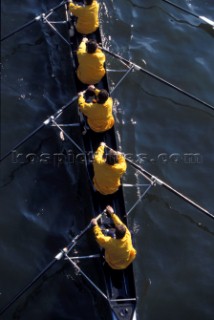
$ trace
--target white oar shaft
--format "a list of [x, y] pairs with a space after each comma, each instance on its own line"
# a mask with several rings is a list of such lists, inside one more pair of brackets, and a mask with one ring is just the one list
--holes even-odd
[[199, 18], [209, 24], [214, 27], [214, 21], [211, 20], [203, 16], [199, 16]]
[[107, 210], [105, 209], [96, 217], [97, 221], [105, 214], [106, 214]]
[[70, 259], [73, 260], [89, 259], [96, 258], [100, 258], [100, 254], [93, 254], [95, 255], [81, 256], [77, 256], [73, 257], [69, 256]]

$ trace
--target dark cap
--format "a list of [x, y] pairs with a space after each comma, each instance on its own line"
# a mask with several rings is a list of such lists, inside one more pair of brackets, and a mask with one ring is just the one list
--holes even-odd
[[118, 163], [118, 156], [116, 152], [112, 150], [110, 150], [108, 154], [106, 156], [106, 163], [110, 165], [115, 165], [113, 164]]
[[86, 41], [86, 45], [87, 53], [91, 53], [91, 54], [95, 52], [98, 46], [97, 42], [95, 40], [91, 39], [90, 40], [89, 39], [87, 43]]
[[84, 1], [86, 5], [91, 5], [93, 1], [94, 0], [86, 0]]
[[120, 224], [115, 226], [115, 231], [116, 239], [122, 239], [125, 235], [126, 231], [126, 227], [124, 225]]
[[104, 89], [101, 89], [99, 93], [98, 94], [97, 98], [98, 98], [97, 102], [101, 104], [105, 103], [107, 100], [109, 96], [108, 92]]

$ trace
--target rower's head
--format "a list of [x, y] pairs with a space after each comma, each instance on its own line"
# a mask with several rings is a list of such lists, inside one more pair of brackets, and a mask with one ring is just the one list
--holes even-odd
[[98, 46], [98, 45], [96, 41], [92, 39], [89, 39], [86, 43], [86, 49], [87, 53], [93, 54], [93, 52], [94, 54], [96, 50]]
[[118, 155], [115, 151], [111, 150], [110, 150], [108, 154], [106, 156], [106, 163], [110, 165], [114, 165], [114, 164], [118, 163]]
[[94, 0], [85, 0], [84, 3], [85, 1], [85, 5], [91, 5]]
[[126, 227], [124, 225], [120, 224], [119, 225], [115, 225], [115, 233], [116, 239], [122, 239], [125, 235], [126, 231]]
[[102, 88], [97, 96], [97, 102], [101, 104], [105, 103], [109, 97], [109, 95], [107, 91], [108, 90], [103, 89]]

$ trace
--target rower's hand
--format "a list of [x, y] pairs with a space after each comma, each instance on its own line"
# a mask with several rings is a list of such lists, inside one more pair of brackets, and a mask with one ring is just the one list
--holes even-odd
[[124, 153], [119, 151], [116, 152], [118, 156], [124, 157]]
[[87, 37], [83, 37], [82, 41], [86, 43], [87, 41], [88, 43], [88, 38]]
[[106, 147], [106, 143], [105, 142], [101, 142], [100, 145], [101, 146]]
[[94, 217], [91, 221], [91, 225], [94, 226], [98, 225], [96, 217], [95, 219]]
[[89, 85], [88, 88], [88, 90], [94, 91], [96, 89], [94, 85]]
[[84, 95], [84, 92], [82, 91], [78, 93], [78, 97], [79, 97]]
[[106, 208], [106, 213], [108, 217], [111, 217], [111, 214], [115, 213], [114, 212], [114, 210], [109, 204]]

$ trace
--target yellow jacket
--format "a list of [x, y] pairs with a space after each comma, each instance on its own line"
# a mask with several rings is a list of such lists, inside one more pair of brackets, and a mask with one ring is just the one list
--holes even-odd
[[86, 52], [86, 42], [82, 41], [77, 51], [77, 56], [79, 65], [77, 71], [77, 75], [79, 79], [82, 83], [90, 85], [91, 84], [95, 84], [99, 82], [103, 77], [105, 74], [104, 61], [105, 63], [105, 55], [100, 49], [96, 49], [95, 53], [91, 54]]
[[106, 163], [104, 157], [103, 159], [104, 150], [104, 146], [99, 146], [96, 152], [95, 153], [94, 162], [93, 160], [94, 176], [93, 181], [95, 189], [104, 195], [112, 194], [116, 192], [121, 184], [120, 179], [125, 172], [127, 167], [125, 159], [122, 155], [118, 155], [118, 163], [114, 164], [115, 165], [110, 165]]
[[91, 5], [82, 6], [71, 3], [69, 5], [69, 10], [72, 14], [78, 18], [77, 21], [76, 28], [79, 33], [87, 35], [88, 34], [95, 32], [99, 25], [99, 15], [98, 17], [99, 10], [99, 6], [98, 1], [94, 0]]
[[126, 231], [125, 236], [121, 239], [115, 239], [108, 236], [105, 236], [102, 232], [99, 226], [97, 225], [93, 227], [93, 231], [95, 235], [97, 241], [99, 245], [105, 249], [105, 259], [106, 261], [112, 269], [123, 269], [127, 268], [130, 263], [135, 259], [136, 255], [136, 251], [133, 246], [130, 232], [126, 226], [122, 222], [117, 215], [113, 213], [111, 216], [115, 225], [120, 224], [124, 225], [126, 227]]
[[[87, 103], [84, 98], [83, 96], [79, 96], [78, 101], [79, 106], [80, 110], [87, 118], [88, 123], [91, 129], [96, 132], [103, 132], [108, 130], [113, 127], [114, 123], [114, 119], [112, 113], [113, 101], [111, 97], [110, 96], [104, 104], [100, 104], [96, 102]], [[95, 93], [96, 97], [98, 95], [100, 91], [99, 89], [95, 89]]]

